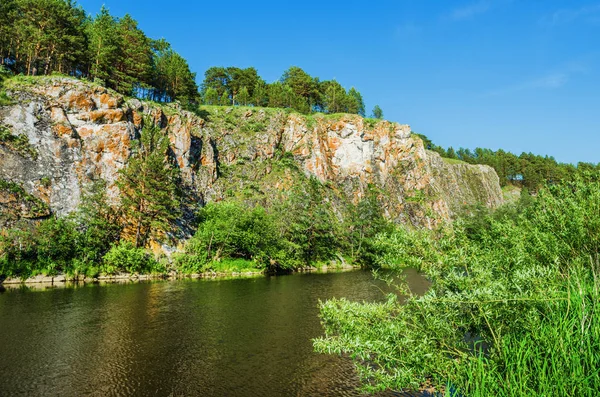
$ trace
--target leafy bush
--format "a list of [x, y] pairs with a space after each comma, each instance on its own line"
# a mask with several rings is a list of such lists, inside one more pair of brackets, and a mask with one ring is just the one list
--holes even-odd
[[71, 262], [77, 250], [77, 234], [74, 223], [65, 219], [51, 218], [40, 223], [35, 232], [37, 256], [37, 260], [44, 269], [46, 274], [55, 274], [60, 271], [69, 271], [71, 266]]
[[257, 267], [264, 268], [269, 267], [279, 245], [273, 218], [269, 216], [263, 208], [259, 207], [250, 210], [239, 204], [231, 202], [209, 204], [201, 210], [199, 215], [200, 223], [198, 230], [192, 239], [187, 243], [185, 251], [187, 255], [178, 257], [179, 266], [183, 269], [194, 271], [201, 271], [211, 262], [218, 262], [224, 258], [238, 258], [255, 262]]
[[12, 104], [12, 100], [8, 97], [4, 89], [4, 81], [12, 76], [12, 73], [6, 68], [2, 65], [0, 65], [0, 106], [4, 106]]
[[431, 290], [422, 297], [411, 295], [405, 285], [398, 288], [410, 296], [402, 306], [394, 294], [384, 303], [362, 304], [341, 300], [332, 300], [322, 304], [321, 311], [326, 337], [315, 340], [315, 348], [321, 352], [349, 354], [355, 361], [367, 390], [418, 388], [427, 381], [450, 395], [481, 396], [571, 395], [594, 396], [600, 388], [600, 326], [599, 314], [600, 267], [600, 183], [589, 178], [543, 189], [527, 208], [510, 216], [490, 216], [477, 228], [458, 222], [453, 230], [443, 230], [433, 233], [399, 228], [394, 232], [379, 235], [374, 241], [380, 253], [379, 264], [398, 270], [407, 265], [420, 267], [433, 282]]
[[160, 264], [142, 248], [136, 248], [131, 242], [123, 241], [117, 245], [113, 246], [106, 254], [103, 258], [103, 263], [101, 267], [101, 272], [108, 274], [114, 274], [119, 272], [136, 273], [164, 272], [164, 267]]

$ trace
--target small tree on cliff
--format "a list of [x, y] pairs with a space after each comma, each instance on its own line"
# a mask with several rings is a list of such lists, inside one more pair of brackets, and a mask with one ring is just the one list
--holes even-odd
[[130, 235], [136, 247], [142, 247], [146, 245], [150, 238], [159, 239], [171, 230], [173, 222], [178, 215], [180, 203], [176, 183], [177, 169], [170, 164], [167, 153], [169, 148], [169, 139], [158, 127], [153, 126], [149, 120], [145, 120], [138, 145], [126, 168], [121, 171], [117, 184], [121, 192], [121, 208], [125, 229]]
[[379, 105], [375, 105], [375, 106], [372, 111], [372, 117], [376, 119], [383, 119], [383, 112]]

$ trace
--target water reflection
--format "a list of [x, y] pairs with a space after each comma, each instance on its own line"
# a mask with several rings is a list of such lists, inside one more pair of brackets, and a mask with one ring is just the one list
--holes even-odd
[[[318, 317], [318, 300], [336, 297], [371, 301], [382, 300], [389, 289], [384, 283], [373, 280], [369, 272], [313, 274], [231, 280], [192, 280], [52, 289], [37, 294], [22, 290], [8, 291], [0, 296], [0, 379], [3, 395], [112, 395], [295, 396], [345, 396], [358, 395], [355, 389], [358, 383], [351, 363], [341, 358], [313, 353], [311, 339], [322, 333]], [[406, 274], [414, 291], [427, 289], [427, 284], [417, 273]]]

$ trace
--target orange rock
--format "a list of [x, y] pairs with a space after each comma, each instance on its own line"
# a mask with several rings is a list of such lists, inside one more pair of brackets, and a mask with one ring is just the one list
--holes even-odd
[[52, 130], [55, 135], [59, 137], [72, 135], [73, 131], [73, 129], [69, 126], [62, 124], [55, 124], [52, 126]]
[[121, 109], [100, 109], [88, 113], [87, 118], [90, 121], [97, 124], [103, 124], [116, 123], [125, 120], [125, 112]]
[[143, 117], [137, 111], [133, 111], [133, 122], [136, 128], [140, 128], [142, 127]]
[[114, 109], [118, 107], [119, 101], [118, 99], [105, 93], [101, 95], [100, 96], [100, 102], [102, 106], [103, 104], [103, 108], [108, 109]]
[[70, 95], [68, 102], [68, 106], [71, 110], [82, 111], [90, 111], [95, 108], [95, 104], [85, 93], [77, 92]]

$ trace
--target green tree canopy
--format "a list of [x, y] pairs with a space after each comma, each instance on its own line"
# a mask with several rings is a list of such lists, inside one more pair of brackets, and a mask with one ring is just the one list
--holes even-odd
[[162, 100], [170, 100], [177, 99], [186, 102], [199, 98], [198, 87], [195, 81], [196, 75], [192, 73], [186, 60], [180, 55], [171, 49], [171, 47], [164, 39], [154, 43], [155, 50], [154, 63], [154, 72], [153, 85], [155, 89], [154, 93], [155, 99]]
[[144, 247], [151, 239], [160, 240], [171, 231], [172, 223], [177, 217], [180, 205], [176, 180], [177, 167], [172, 167], [168, 158], [169, 139], [165, 133], [145, 119], [138, 146], [133, 157], [129, 161], [126, 168], [121, 171], [117, 184], [121, 193], [121, 206], [124, 225], [136, 247]]
[[383, 112], [379, 105], [375, 105], [375, 106], [372, 111], [372, 117], [378, 119], [383, 119]]
[[347, 108], [347, 94], [345, 89], [335, 80], [325, 81], [320, 84], [320, 90], [322, 94], [323, 105], [324, 109], [327, 113], [338, 113], [345, 112]]
[[347, 100], [347, 112], [360, 115], [360, 116], [365, 117], [365, 107], [363, 99], [361, 94], [353, 87], [348, 91]]

